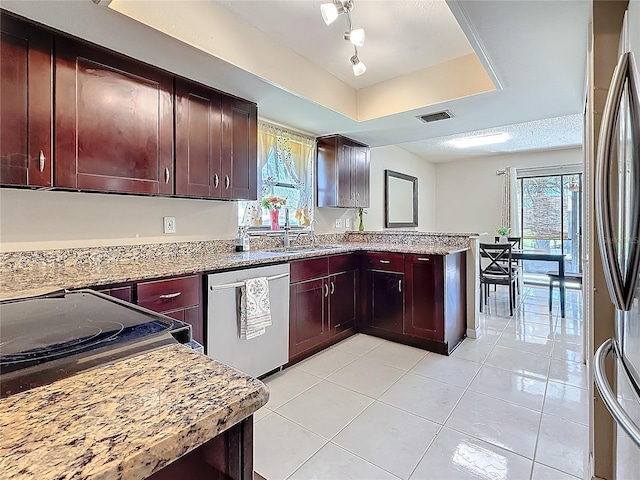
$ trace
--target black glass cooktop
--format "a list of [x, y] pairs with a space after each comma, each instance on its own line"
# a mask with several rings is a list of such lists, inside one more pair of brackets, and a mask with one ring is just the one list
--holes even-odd
[[0, 396], [6, 396], [71, 375], [83, 370], [165, 344], [178, 342], [185, 343], [191, 339], [190, 327], [184, 323], [102, 294], [88, 290], [62, 292], [40, 297], [0, 302]]

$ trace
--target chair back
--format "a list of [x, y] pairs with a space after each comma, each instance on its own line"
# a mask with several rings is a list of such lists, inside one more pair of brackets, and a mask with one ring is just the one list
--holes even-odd
[[[498, 275], [511, 278], [514, 275], [513, 270], [510, 266], [512, 261], [512, 243], [503, 244], [479, 243], [480, 255], [479, 254], [480, 263], [480, 269], [481, 275], [489, 274], [493, 276]], [[482, 260], [484, 257], [484, 259], [488, 260], [483, 268]]]
[[[521, 247], [522, 237], [507, 237], [508, 241], [512, 246], [512, 247], [516, 249], [520, 249]], [[499, 236], [495, 236], [495, 241], [496, 245], [498, 243], [500, 238]]]

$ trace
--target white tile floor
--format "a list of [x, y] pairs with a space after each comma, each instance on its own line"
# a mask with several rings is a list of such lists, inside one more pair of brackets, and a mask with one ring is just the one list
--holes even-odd
[[255, 471], [268, 480], [290, 479], [355, 480], [392, 479], [456, 480], [461, 479], [522, 480], [567, 480], [585, 477], [588, 435], [588, 399], [586, 366], [581, 363], [581, 293], [570, 290], [567, 296], [567, 319], [560, 319], [557, 299], [551, 316], [547, 312], [547, 289], [528, 287], [523, 292], [516, 315], [509, 318], [505, 292], [492, 293], [489, 306], [481, 318], [482, 337], [476, 340], [466, 339], [450, 358], [364, 335], [356, 335], [266, 380], [271, 390], [271, 401], [255, 414]]

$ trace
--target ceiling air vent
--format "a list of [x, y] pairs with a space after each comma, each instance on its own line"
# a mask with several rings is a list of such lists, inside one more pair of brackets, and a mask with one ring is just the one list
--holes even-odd
[[454, 117], [454, 116], [450, 111], [447, 110], [439, 112], [418, 116], [416, 117], [425, 123], [428, 123], [448, 119]]

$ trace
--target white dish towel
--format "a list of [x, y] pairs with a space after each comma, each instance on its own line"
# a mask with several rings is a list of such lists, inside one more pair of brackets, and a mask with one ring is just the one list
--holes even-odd
[[265, 276], [246, 280], [241, 288], [240, 329], [240, 339], [247, 340], [254, 338], [265, 333], [266, 327], [272, 325], [269, 295], [269, 282]]

